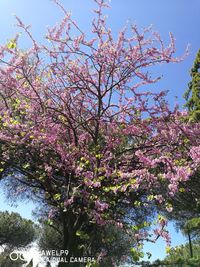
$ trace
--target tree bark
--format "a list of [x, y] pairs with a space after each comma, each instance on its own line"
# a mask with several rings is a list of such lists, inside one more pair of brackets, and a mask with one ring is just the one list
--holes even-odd
[[68, 250], [68, 255], [66, 258], [68, 262], [60, 262], [58, 265], [58, 267], [71, 267], [71, 266], [75, 267], [79, 267], [83, 266], [82, 263], [78, 262], [74, 262], [74, 258], [82, 257], [83, 256], [83, 252], [82, 250], [78, 248], [79, 244], [79, 239], [76, 235], [76, 230], [77, 230], [74, 226], [75, 221], [74, 214], [70, 213], [64, 213], [62, 214], [63, 232], [63, 250]]
[[188, 232], [189, 245], [190, 253], [190, 257], [192, 258], [193, 257], [193, 253], [192, 242], [190, 232]]

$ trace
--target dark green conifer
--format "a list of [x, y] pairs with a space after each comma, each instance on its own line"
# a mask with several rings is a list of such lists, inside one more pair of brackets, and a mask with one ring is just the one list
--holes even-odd
[[199, 50], [190, 73], [192, 79], [191, 80], [188, 85], [188, 90], [185, 92], [184, 97], [186, 100], [187, 101], [185, 105], [188, 108], [190, 115], [191, 120], [195, 121], [199, 121], [200, 119], [200, 48]]

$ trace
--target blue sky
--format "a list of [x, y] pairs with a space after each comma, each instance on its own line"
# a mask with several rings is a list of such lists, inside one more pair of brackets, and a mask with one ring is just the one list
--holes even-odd
[[[147, 26], [152, 24], [154, 29], [160, 33], [163, 39], [167, 42], [169, 37], [168, 33], [172, 32], [176, 39], [177, 55], [183, 54], [187, 44], [191, 44], [190, 55], [182, 63], [178, 64], [164, 65], [159, 68], [164, 77], [155, 87], [159, 89], [169, 90], [169, 101], [174, 102], [174, 96], [178, 96], [180, 105], [184, 102], [181, 98], [189, 80], [189, 70], [194, 60], [196, 54], [199, 48], [200, 36], [198, 33], [200, 2], [199, 0], [169, 0], [165, 1], [157, 0], [112, 0], [111, 3], [112, 8], [106, 12], [109, 16], [108, 21], [115, 35], [122, 26], [126, 23], [127, 19], [137, 24], [139, 28]], [[22, 0], [0, 0], [0, 43], [5, 43], [18, 29], [13, 25], [16, 23], [13, 14], [17, 15], [27, 24], [32, 25], [32, 31], [39, 42], [44, 37], [47, 26], [51, 26], [55, 24], [63, 14], [60, 11], [51, 0], [36, 0], [32, 1]], [[73, 16], [85, 32], [89, 33], [89, 27], [92, 16], [92, 10], [95, 6], [92, 0], [61, 0], [65, 7], [72, 12]], [[27, 43], [23, 40], [23, 46], [26, 47]]]
[[[6, 197], [4, 193], [0, 188], [0, 210], [3, 211], [7, 210], [12, 211], [18, 212], [21, 216], [25, 218], [34, 220], [33, 216], [32, 215], [32, 211], [35, 207], [33, 203], [29, 201], [19, 202], [14, 202], [14, 204], [9, 203], [6, 198]], [[159, 239], [155, 244], [153, 243], [148, 243], [146, 242], [144, 246], [144, 252], [151, 252], [152, 256], [151, 260], [161, 259], [164, 258], [165, 254], [165, 250], [166, 244], [163, 240], [164, 239]], [[186, 242], [186, 238], [180, 233], [182, 232], [177, 232], [175, 228], [174, 227], [173, 223], [170, 222], [168, 228], [169, 231], [171, 235], [172, 247], [182, 244]]]
[[[195, 58], [196, 53], [200, 47], [200, 35], [197, 30], [200, 24], [200, 15], [199, 17], [200, 4], [200, 0], [169, 0], [165, 1], [157, 0], [111, 0], [111, 9], [107, 11], [109, 24], [115, 35], [120, 29], [126, 23], [127, 19], [136, 24], [141, 28], [152, 24], [154, 29], [160, 33], [163, 39], [167, 42], [169, 37], [169, 32], [173, 33], [176, 39], [177, 55], [183, 54], [187, 44], [191, 44], [190, 55], [181, 63], [162, 66], [157, 69], [163, 75], [163, 79], [159, 83], [155, 85], [155, 89], [165, 90], [169, 90], [168, 100], [173, 105], [175, 101], [182, 105], [184, 102], [182, 96], [190, 79], [189, 72]], [[61, 12], [51, 0], [36, 0], [32, 1], [22, 0], [0, 0], [0, 43], [2, 44], [11, 39], [18, 29], [14, 26], [16, 22], [13, 15], [14, 13], [18, 16], [27, 24], [32, 25], [32, 31], [37, 40], [41, 41], [45, 34], [47, 26], [53, 26], [62, 16]], [[72, 12], [74, 18], [85, 32], [89, 32], [89, 27], [92, 16], [91, 10], [95, 7], [92, 0], [64, 0], [61, 1], [68, 10]], [[159, 241], [157, 245], [146, 245], [145, 250], [151, 250], [154, 258], [163, 257], [165, 249], [163, 242]], [[33, 207], [32, 203], [20, 204], [16, 210], [25, 217], [31, 217], [31, 211]], [[174, 228], [170, 224], [170, 231], [172, 232], [173, 244], [184, 242], [184, 238], [175, 232]], [[1, 210], [10, 209], [14, 209], [14, 207], [7, 206], [6, 201], [0, 194]], [[28, 47], [28, 43], [23, 39], [22, 47]], [[178, 100], [174, 100], [177, 95]]]

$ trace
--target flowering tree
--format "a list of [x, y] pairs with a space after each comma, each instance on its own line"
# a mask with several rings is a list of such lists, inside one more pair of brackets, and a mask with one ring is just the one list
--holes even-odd
[[[64, 240], [63, 248], [69, 249], [71, 255], [81, 255], [79, 247], [84, 238], [80, 236], [83, 229], [88, 229], [89, 237], [94, 226], [114, 224], [118, 227], [135, 231], [135, 238], [139, 242], [149, 238], [145, 227], [149, 226], [148, 221], [138, 226], [134, 221], [137, 209], [148, 212], [153, 203], [165, 205], [167, 210], [171, 212], [172, 208], [165, 200], [165, 196], [173, 196], [179, 189], [179, 184], [187, 180], [199, 163], [200, 150], [199, 145], [200, 129], [197, 124], [191, 125], [183, 120], [184, 114], [175, 109], [171, 112], [164, 98], [166, 94], [140, 90], [146, 85], [157, 82], [160, 78], [152, 78], [148, 71], [149, 67], [163, 63], [176, 62], [181, 60], [173, 57], [175, 51], [173, 35], [170, 35], [170, 44], [165, 47], [159, 35], [147, 28], [140, 32], [134, 24], [129, 29], [125, 28], [119, 33], [118, 38], [114, 39], [103, 14], [103, 8], [108, 7], [105, 0], [94, 0], [97, 4], [96, 16], [92, 23], [92, 35], [90, 39], [71, 18], [70, 14], [58, 3], [64, 13], [64, 17], [60, 24], [49, 30], [46, 37], [49, 42], [45, 45], [38, 44], [27, 27], [17, 18], [19, 27], [23, 28], [34, 44], [29, 50], [23, 51], [18, 46], [18, 36], [0, 49], [1, 66], [0, 71], [0, 169], [2, 177], [11, 177], [13, 184], [20, 182], [20, 186], [14, 188], [19, 192], [28, 186], [34, 195], [43, 199], [52, 206], [49, 216], [51, 225], [56, 216], [62, 219]], [[158, 227], [154, 229], [155, 237], [162, 236], [169, 241], [165, 228], [166, 220], [159, 215]]]

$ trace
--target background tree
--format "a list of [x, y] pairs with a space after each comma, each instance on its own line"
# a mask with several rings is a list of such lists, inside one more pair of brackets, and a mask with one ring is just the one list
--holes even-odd
[[[184, 183], [181, 183], [179, 190], [175, 196], [168, 198], [168, 209], [172, 209], [170, 213], [167, 213], [162, 209], [169, 219], [174, 221], [177, 228], [181, 230], [188, 238], [188, 244], [174, 249], [170, 252], [170, 256], [166, 260], [173, 260], [182, 259], [181, 264], [186, 264], [183, 266], [188, 266], [189, 263], [184, 262], [185, 259], [196, 257], [198, 254], [199, 245], [197, 245], [196, 240], [198, 237], [199, 229], [200, 207], [200, 194], [199, 190], [200, 182], [200, 172], [198, 168], [190, 179]], [[200, 78], [199, 74], [200, 62], [200, 49], [196, 57], [194, 64], [191, 70], [191, 74], [192, 80], [188, 85], [188, 89], [184, 96], [187, 101], [185, 106], [188, 108], [189, 113], [187, 118], [183, 118], [187, 121], [192, 121], [193, 125], [198, 124], [199, 120], [200, 100], [200, 82], [199, 84]], [[199, 266], [199, 260], [196, 264], [195, 266]], [[180, 165], [182, 164], [180, 161]]]
[[200, 50], [199, 50], [196, 57], [195, 61], [190, 73], [192, 79], [188, 85], [188, 89], [185, 93], [185, 98], [187, 101], [185, 106], [187, 107], [190, 113], [191, 119], [195, 121], [199, 121], [200, 119]]
[[188, 237], [189, 245], [190, 257], [192, 258], [194, 254], [193, 252], [192, 239], [198, 239], [200, 236], [200, 217], [196, 218], [193, 218], [189, 220], [188, 219], [184, 225], [183, 229], [184, 235], [185, 233]]
[[37, 237], [37, 233], [38, 227], [30, 220], [25, 219], [23, 218], [17, 213], [5, 211], [6, 212], [0, 212], [0, 244], [3, 249], [3, 251], [0, 255], [0, 265], [3, 267], [20, 267], [27, 261], [18, 260], [13, 262], [9, 257], [9, 255], [14, 249], [18, 249], [26, 247], [32, 243]]
[[[85, 246], [88, 247], [84, 250], [88, 253], [84, 256], [93, 256], [97, 258], [100, 254], [104, 255], [101, 262], [100, 261], [100, 266], [112, 266], [112, 262], [114, 261], [116, 266], [119, 266], [124, 263], [130, 261], [131, 255], [130, 248], [138, 245], [134, 244], [134, 237], [131, 228], [129, 232], [122, 230], [124, 229], [119, 229], [115, 226], [106, 226], [102, 227], [96, 226], [95, 232], [92, 236], [92, 241], [86, 229], [78, 231], [77, 234], [80, 238], [85, 241]], [[60, 231], [58, 231], [58, 227], [59, 223], [56, 223], [57, 229], [51, 227], [51, 224], [43, 223], [43, 225], [41, 228], [41, 232], [38, 245], [41, 250], [61, 250], [63, 242], [62, 228], [60, 226]]]
[[168, 256], [165, 259], [165, 261], [167, 261], [170, 267], [170, 265], [169, 263], [171, 262], [171, 266], [178, 266], [182, 265], [183, 267], [194, 266], [199, 266], [200, 260], [200, 256], [199, 258], [200, 252], [200, 247], [199, 242], [195, 242], [193, 246], [193, 258], [191, 258], [189, 245], [188, 243], [184, 245], [179, 246], [175, 246], [177, 247], [171, 249]]
[[5, 211], [6, 212], [0, 212], [0, 245], [5, 247], [7, 249], [12, 249], [25, 247], [35, 240], [36, 238], [36, 227], [32, 221], [23, 218], [17, 213]]
[[[174, 210], [167, 216], [176, 222], [177, 227], [184, 231], [188, 228], [187, 234], [188, 234], [190, 240], [190, 227], [187, 226], [191, 226], [190, 223], [196, 223], [196, 221], [200, 216], [200, 193], [198, 189], [200, 185], [200, 172], [198, 168], [195, 172], [187, 182], [181, 185], [179, 191], [173, 198], [169, 198], [169, 205]], [[193, 121], [194, 126], [199, 121], [200, 99], [200, 78], [199, 74], [200, 62], [200, 50], [199, 50], [195, 59], [194, 64], [191, 70], [191, 74], [192, 80], [188, 85], [188, 89], [185, 94], [185, 98], [187, 101], [185, 106], [187, 107], [189, 112], [189, 117], [185, 119], [188, 120]], [[190, 246], [191, 248], [191, 242], [189, 242]]]
[[[157, 204], [167, 206], [166, 196], [173, 195], [178, 191], [180, 184], [188, 180], [194, 169], [198, 167], [200, 154], [199, 143], [200, 130], [198, 125], [192, 125], [178, 118], [184, 115], [176, 109], [170, 110], [164, 98], [165, 92], [144, 92], [138, 87], [157, 82], [160, 78], [153, 78], [149, 73], [149, 67], [163, 63], [176, 62], [180, 60], [173, 57], [175, 51], [173, 35], [170, 35], [170, 44], [165, 47], [159, 35], [148, 28], [141, 32], [132, 24], [129, 30], [123, 29], [115, 41], [103, 15], [103, 8], [107, 6], [106, 1], [96, 0], [97, 5], [96, 16], [92, 23], [92, 38], [88, 39], [86, 35], [72, 19], [70, 14], [58, 3], [64, 13], [64, 18], [59, 25], [49, 30], [47, 35], [48, 45], [38, 45], [28, 28], [18, 19], [19, 27], [23, 28], [33, 42], [33, 47], [25, 52], [18, 48], [18, 36], [0, 49], [0, 90], [0, 165], [1, 177], [11, 181], [9, 191], [42, 200], [51, 207], [48, 216], [51, 224], [56, 227], [57, 217], [62, 223], [63, 243], [62, 247], [69, 250], [71, 256], [83, 255], [87, 241], [77, 234], [85, 229], [92, 239], [97, 226], [113, 225], [126, 231], [133, 227], [134, 239], [139, 243], [148, 238], [148, 223], [142, 222], [138, 227], [136, 219], [139, 210], [146, 213], [146, 217], [151, 217], [151, 207]], [[169, 242], [165, 219], [161, 216], [157, 221], [157, 227], [154, 231], [155, 237], [162, 236]], [[159, 191], [165, 183], [165, 191]]]
[[4, 252], [0, 253], [0, 266], [3, 267], [22, 267], [24, 263], [25, 265], [27, 262], [28, 261], [19, 259], [15, 261], [12, 261], [10, 258], [8, 253], [7, 252]]

